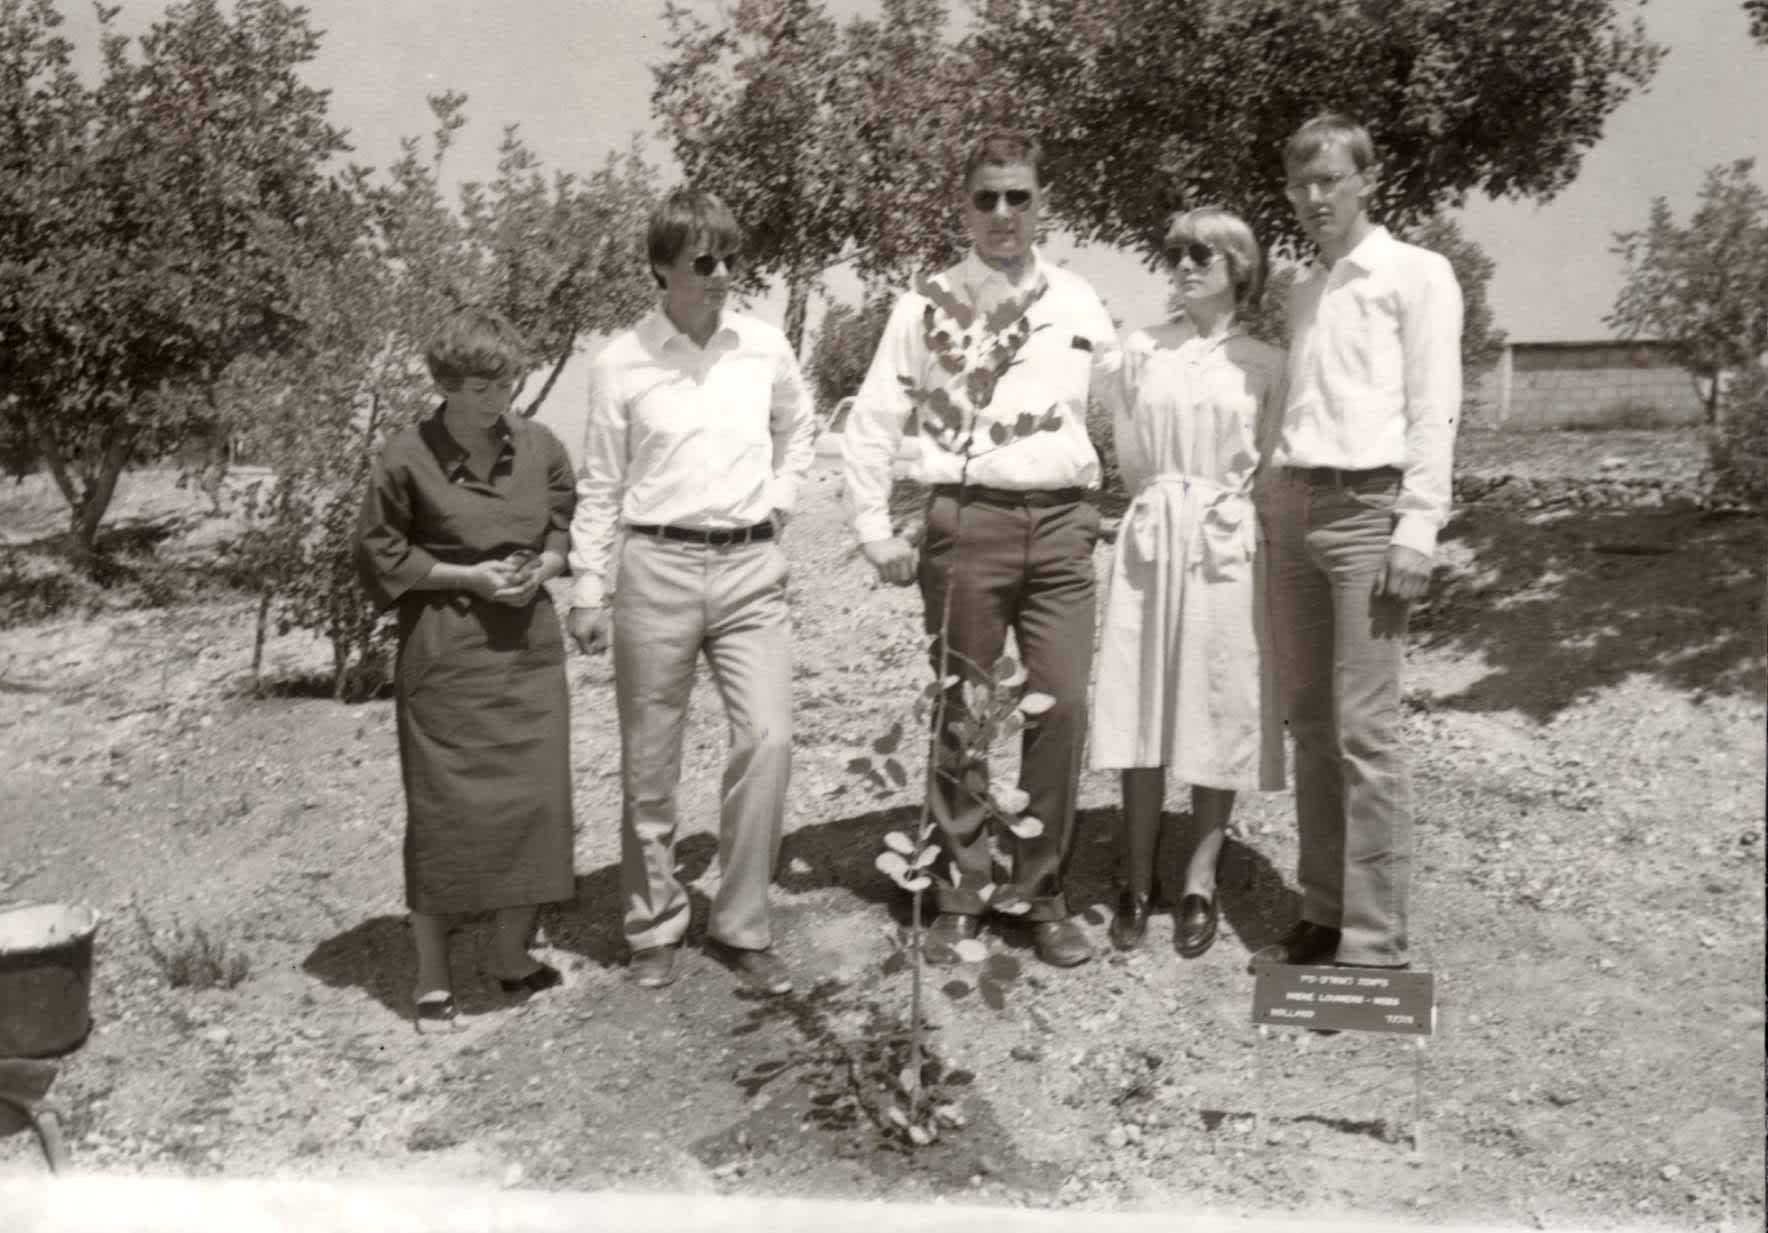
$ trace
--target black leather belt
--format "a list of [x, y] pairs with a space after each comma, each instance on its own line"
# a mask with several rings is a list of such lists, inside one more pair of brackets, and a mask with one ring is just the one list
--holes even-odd
[[669, 525], [629, 524], [626, 530], [668, 540], [715, 547], [734, 546], [771, 541], [775, 534], [774, 524], [770, 521], [747, 527], [729, 528], [688, 528]]
[[1399, 467], [1384, 466], [1365, 470], [1347, 470], [1328, 467], [1289, 467], [1283, 468], [1290, 476], [1301, 482], [1316, 486], [1344, 486], [1383, 480], [1396, 480], [1402, 477], [1403, 472]]
[[935, 484], [932, 490], [935, 495], [954, 497], [967, 496], [968, 500], [1001, 505], [1041, 507], [1075, 503], [1084, 500], [1089, 490], [1079, 487], [1052, 489], [1013, 490], [974, 485], [964, 486], [956, 484]]

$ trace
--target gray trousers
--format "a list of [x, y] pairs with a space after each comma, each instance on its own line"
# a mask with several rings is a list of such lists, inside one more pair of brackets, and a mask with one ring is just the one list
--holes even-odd
[[1399, 481], [1392, 473], [1347, 480], [1314, 479], [1280, 468], [1262, 488], [1260, 504], [1267, 522], [1272, 613], [1287, 724], [1294, 739], [1302, 919], [1342, 930], [1336, 959], [1344, 963], [1396, 964], [1406, 961], [1408, 901], [1413, 859], [1412, 787], [1402, 745], [1401, 673], [1409, 604], [1373, 593], [1392, 534]]
[[[1069, 914], [1062, 883], [1074, 842], [1076, 801], [1086, 730], [1086, 697], [1093, 652], [1096, 584], [1092, 556], [1100, 531], [1100, 515], [1091, 499], [1046, 506], [1012, 505], [974, 498], [960, 509], [956, 497], [937, 495], [930, 502], [919, 576], [928, 633], [938, 633], [949, 584], [951, 592], [951, 673], [963, 678], [988, 673], [1002, 653], [1008, 628], [1012, 629], [1029, 678], [1025, 689], [1051, 694], [1056, 704], [1024, 729], [1020, 785], [1031, 797], [1027, 812], [1044, 823], [1043, 834], [1031, 839], [1003, 836], [1013, 863], [1006, 880], [1031, 905], [1027, 921], [1062, 920]], [[939, 912], [978, 916], [985, 906], [977, 891], [998, 877], [988, 848], [987, 766], [964, 768], [949, 730], [940, 734], [940, 775], [930, 803], [944, 870], [957, 866], [956, 886], [935, 881], [934, 903]], [[963, 714], [961, 683], [948, 693], [948, 716]], [[941, 656], [936, 642], [931, 655], [937, 672]]]
[[677, 795], [684, 733], [696, 664], [703, 652], [722, 697], [730, 727], [730, 749], [722, 781], [718, 851], [719, 884], [707, 928], [711, 938], [737, 948], [758, 949], [771, 945], [767, 896], [779, 853], [790, 765], [792, 681], [785, 553], [773, 542], [719, 548], [675, 542], [635, 533], [625, 536], [620, 552], [613, 612], [613, 658], [622, 743], [622, 884], [625, 934], [632, 949], [680, 942], [688, 929], [689, 899], [676, 874]]

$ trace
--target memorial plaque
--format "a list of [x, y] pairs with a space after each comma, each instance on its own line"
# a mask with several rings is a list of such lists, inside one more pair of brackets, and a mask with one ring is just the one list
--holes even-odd
[[1385, 1032], [1416, 1035], [1433, 1035], [1435, 1023], [1434, 975], [1428, 972], [1362, 968], [1271, 965], [1256, 970], [1252, 1021], [1257, 1024], [1318, 1029]]

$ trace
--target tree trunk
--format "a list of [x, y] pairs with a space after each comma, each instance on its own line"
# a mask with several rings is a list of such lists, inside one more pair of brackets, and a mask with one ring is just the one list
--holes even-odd
[[811, 279], [808, 274], [798, 271], [788, 276], [788, 297], [783, 326], [789, 345], [795, 356], [800, 354], [806, 320]]
[[274, 594], [272, 590], [266, 589], [261, 595], [256, 617], [251, 673], [254, 695], [260, 690], [263, 654], [266, 641], [269, 617]]
[[533, 400], [519, 412], [522, 418], [531, 419], [535, 416], [546, 398], [551, 392], [574, 351], [575, 334], [557, 358], [542, 387]]
[[130, 452], [130, 440], [125, 434], [120, 434], [110, 443], [95, 472], [82, 476], [81, 491], [72, 511], [70, 531], [70, 559], [84, 571], [90, 572], [96, 558], [96, 539], [102, 521], [114, 496], [117, 484]]

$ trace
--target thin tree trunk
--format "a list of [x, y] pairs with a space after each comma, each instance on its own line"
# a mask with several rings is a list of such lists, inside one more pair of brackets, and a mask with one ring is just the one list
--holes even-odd
[[575, 342], [575, 333], [557, 358], [538, 394], [519, 414], [525, 419], [532, 419], [554, 387], [573, 353]]
[[254, 636], [254, 644], [251, 670], [253, 691], [257, 694], [261, 685], [261, 672], [264, 648], [267, 638], [268, 620], [275, 592], [267, 588], [261, 595], [256, 617]]
[[796, 355], [800, 352], [805, 328], [811, 279], [808, 273], [796, 270], [788, 278], [788, 296], [783, 325], [783, 329], [792, 352]]

